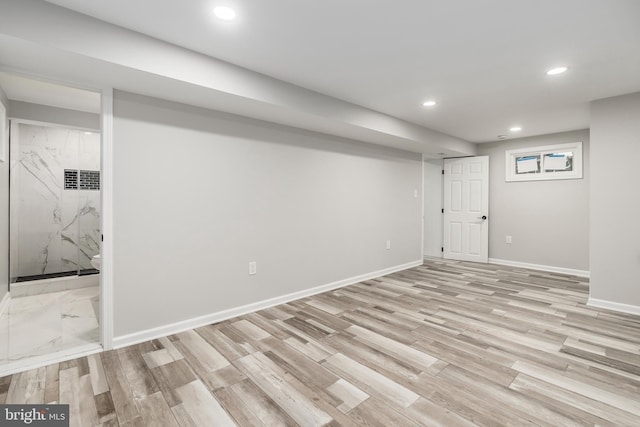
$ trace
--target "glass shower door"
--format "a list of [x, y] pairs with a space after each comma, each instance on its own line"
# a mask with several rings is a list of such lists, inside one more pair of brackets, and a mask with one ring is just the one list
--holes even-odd
[[78, 203], [77, 207], [78, 217], [77, 231], [78, 235], [77, 243], [79, 274], [88, 274], [98, 272], [91, 264], [91, 259], [100, 253], [101, 240], [100, 219], [100, 134], [89, 132], [83, 132], [79, 136], [80, 140], [78, 156]]
[[100, 134], [68, 128], [17, 122], [12, 122], [11, 163], [11, 282], [19, 282], [97, 272], [91, 265], [91, 258], [100, 252]]

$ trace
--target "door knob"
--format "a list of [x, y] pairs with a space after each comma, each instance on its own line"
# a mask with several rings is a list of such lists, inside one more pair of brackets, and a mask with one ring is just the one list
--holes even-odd
[[485, 215], [482, 216], [477, 218], [479, 219], [486, 220], [487, 218], [487, 216]]

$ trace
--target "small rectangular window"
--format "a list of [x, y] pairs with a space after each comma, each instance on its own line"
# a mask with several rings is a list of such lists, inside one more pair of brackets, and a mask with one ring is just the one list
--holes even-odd
[[553, 145], [540, 147], [533, 147], [518, 149], [507, 150], [505, 153], [506, 169], [506, 181], [554, 180], [555, 179], [579, 179], [583, 177], [582, 170], [582, 142], [576, 142], [574, 143]]
[[545, 154], [544, 159], [544, 168], [545, 172], [573, 172], [573, 152], [558, 152], [554, 153]]
[[516, 174], [520, 175], [527, 174], [535, 174], [540, 173], [540, 158], [539, 154], [534, 156], [520, 156], [516, 158]]

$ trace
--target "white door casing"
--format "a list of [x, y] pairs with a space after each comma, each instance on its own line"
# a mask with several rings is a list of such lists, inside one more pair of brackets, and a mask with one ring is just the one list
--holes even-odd
[[444, 160], [444, 240], [443, 258], [488, 263], [488, 245], [489, 185], [489, 156], [484, 156], [470, 157]]

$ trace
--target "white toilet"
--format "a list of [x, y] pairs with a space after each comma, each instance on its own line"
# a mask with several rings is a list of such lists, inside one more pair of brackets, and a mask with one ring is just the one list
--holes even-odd
[[98, 254], [94, 256], [93, 256], [90, 262], [93, 267], [98, 270], [102, 269], [101, 268], [101, 256], [102, 255]]

